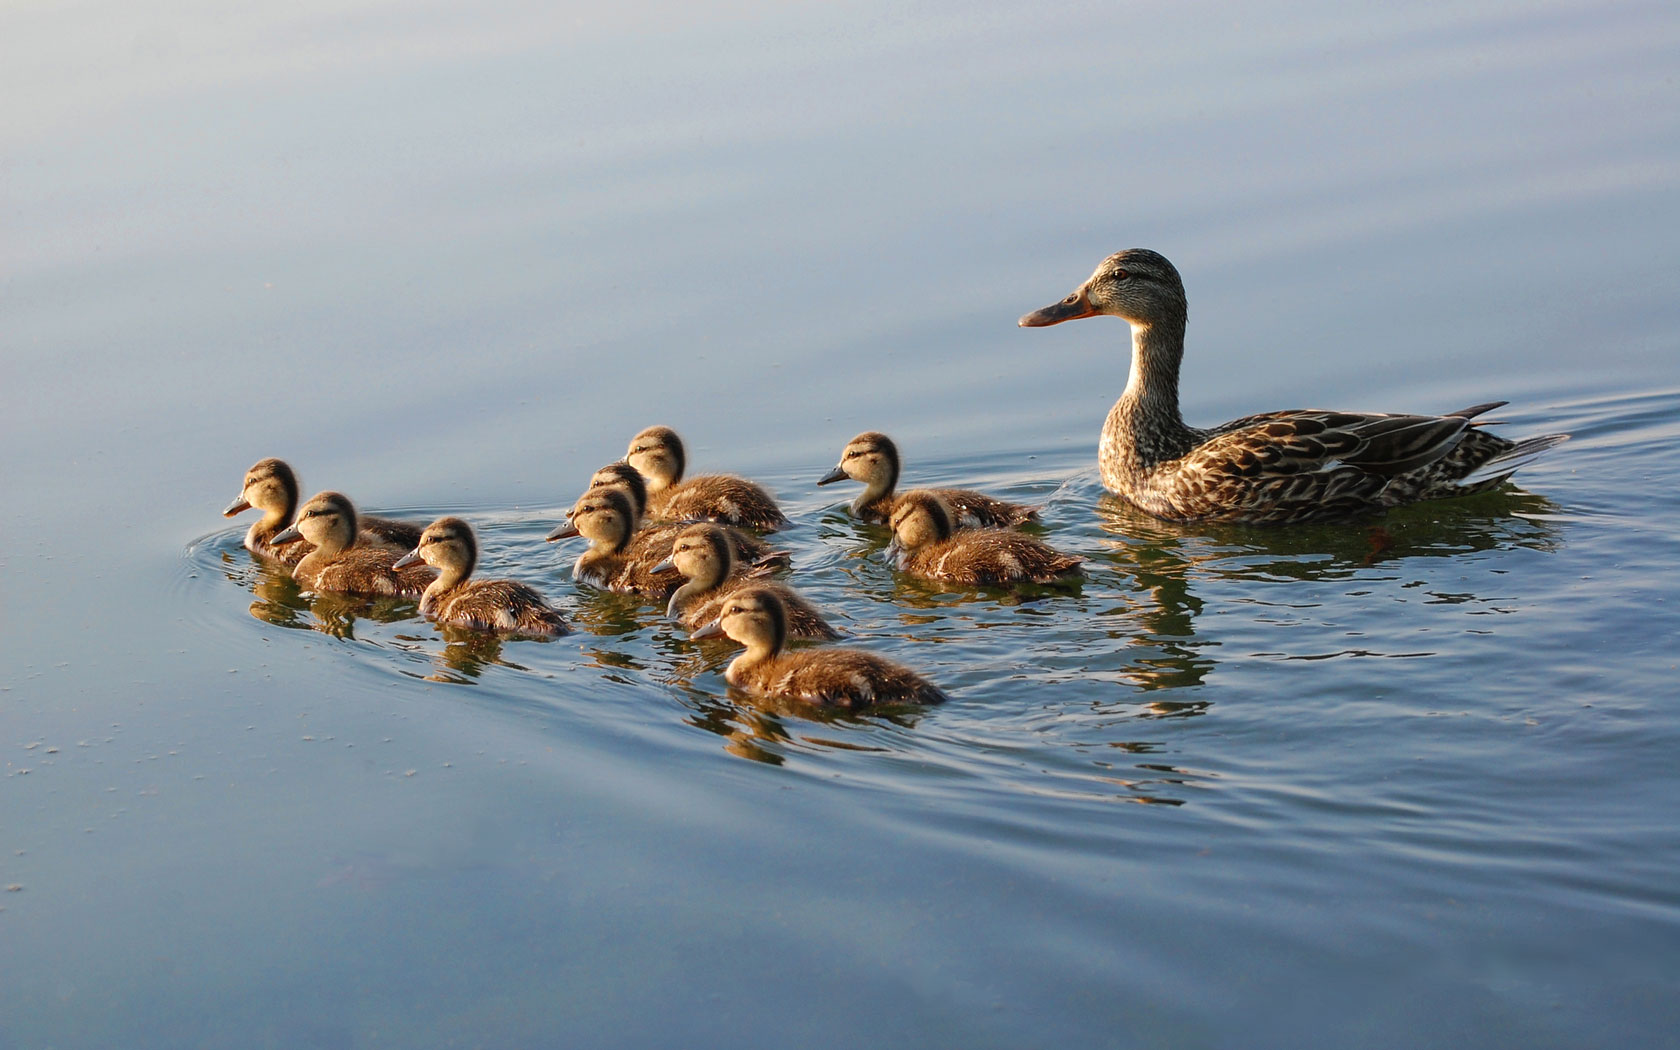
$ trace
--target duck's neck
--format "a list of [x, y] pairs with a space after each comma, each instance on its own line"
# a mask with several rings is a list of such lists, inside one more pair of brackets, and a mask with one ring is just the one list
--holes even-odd
[[867, 481], [864, 490], [851, 504], [851, 511], [854, 516], [861, 515], [865, 509], [872, 506], [878, 501], [886, 501], [890, 512], [890, 503], [900, 472], [900, 466], [895, 457], [883, 464], [883, 468]]
[[745, 651], [730, 664], [725, 675], [726, 681], [739, 686], [741, 677], [752, 669], [774, 658], [778, 653], [778, 648], [773, 639], [759, 638], [746, 645]]
[[314, 548], [300, 560], [294, 571], [294, 576], [301, 578], [307, 574], [312, 573], [334, 561], [352, 543], [347, 543], [335, 532], [322, 536]]
[[424, 596], [425, 600], [429, 602], [436, 600], [457, 587], [467, 579], [474, 567], [470, 564], [453, 564], [437, 568], [438, 575], [435, 580], [427, 586]]
[[1181, 457], [1197, 443], [1194, 432], [1186, 426], [1180, 414], [1178, 394], [1180, 364], [1182, 360], [1185, 325], [1182, 319], [1132, 325], [1132, 360], [1127, 387], [1112, 410], [1104, 430], [1101, 453], [1104, 462], [1128, 471], [1145, 470], [1156, 464]]
[[679, 612], [692, 600], [716, 588], [729, 574], [729, 565], [714, 559], [709, 559], [701, 565], [699, 574], [688, 577], [685, 581], [672, 595], [668, 608], [671, 612]]
[[259, 507], [263, 512], [261, 519], [251, 527], [250, 535], [265, 542], [291, 524], [296, 511], [297, 499], [294, 494], [277, 503]]

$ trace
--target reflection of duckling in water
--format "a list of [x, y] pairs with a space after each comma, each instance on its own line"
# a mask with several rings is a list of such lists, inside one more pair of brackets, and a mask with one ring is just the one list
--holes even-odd
[[[253, 465], [246, 473], [240, 494], [223, 511], [224, 517], [232, 517], [254, 507], [265, 512], [247, 531], [243, 545], [254, 555], [294, 566], [310, 551], [312, 544], [301, 541], [276, 546], [273, 538], [292, 523], [300, 495], [299, 481], [289, 464], [277, 458], [266, 458]], [[419, 539], [421, 528], [415, 524], [374, 516], [359, 516], [360, 543], [371, 546], [382, 545], [401, 550], [410, 549]]]
[[695, 640], [724, 634], [745, 646], [747, 650], [730, 664], [724, 676], [731, 685], [766, 697], [796, 699], [817, 704], [852, 709], [891, 704], [934, 704], [948, 699], [943, 692], [909, 668], [875, 654], [848, 648], [816, 648], [784, 652], [789, 631], [787, 607], [775, 592], [758, 586], [734, 593], [724, 603], [717, 619], [694, 633]]
[[394, 552], [390, 548], [367, 546], [358, 539], [358, 519], [352, 503], [342, 494], [328, 491], [315, 495], [301, 508], [297, 522], [274, 537], [272, 542], [280, 546], [303, 538], [316, 546], [297, 563], [292, 575], [303, 586], [311, 590], [394, 597], [419, 598], [436, 575], [423, 565], [399, 570], [393, 569]]
[[[865, 489], [850, 505], [851, 514], [866, 521], [889, 522], [897, 505], [895, 489], [900, 473], [900, 458], [895, 442], [879, 432], [865, 432], [853, 438], [844, 449], [839, 465], [816, 483], [820, 486], [848, 479], [863, 482]], [[974, 490], [939, 488], [920, 490], [934, 493], [947, 503], [955, 528], [1015, 526], [1037, 518], [1037, 507], [997, 499]]]
[[1047, 583], [1078, 573], [1082, 557], [1064, 554], [1028, 536], [1006, 529], [990, 528], [953, 531], [950, 511], [938, 495], [928, 490], [915, 490], [900, 497], [890, 523], [897, 551], [896, 563], [901, 570], [926, 579], [980, 585], [998, 585], [1029, 582]]
[[[590, 480], [590, 489], [605, 487], [622, 487], [630, 498], [632, 507], [632, 532], [631, 549], [639, 553], [645, 543], [648, 550], [657, 550], [661, 558], [668, 554], [677, 535], [687, 526], [683, 523], [647, 524], [645, 518], [649, 497], [646, 481], [637, 469], [624, 461], [615, 461], [597, 470]], [[731, 544], [737, 562], [750, 565], [787, 566], [791, 560], [788, 552], [774, 549], [762, 539], [738, 527], [720, 524]]]
[[419, 605], [421, 613], [440, 623], [482, 630], [536, 636], [554, 636], [570, 633], [561, 613], [547, 604], [535, 589], [513, 580], [469, 580], [478, 559], [477, 541], [470, 526], [460, 518], [444, 517], [428, 525], [414, 549], [392, 565], [398, 570], [423, 561], [438, 571], [437, 579], [427, 587]]
[[736, 562], [723, 527], [710, 523], [699, 523], [683, 529], [674, 540], [670, 557], [655, 570], [673, 566], [686, 577], [686, 582], [672, 594], [666, 613], [693, 630], [717, 618], [724, 602], [743, 588], [752, 587], [775, 592], [785, 606], [789, 633], [793, 637], [832, 640], [840, 636], [815, 607], [791, 588], [781, 583], [736, 574]]
[[574, 580], [608, 590], [640, 594], [666, 600], [682, 582], [681, 575], [673, 568], [657, 569], [668, 550], [649, 549], [644, 543], [639, 549], [631, 549], [634, 524], [634, 511], [630, 496], [623, 487], [593, 488], [585, 493], [571, 511], [568, 523], [557, 528], [546, 537], [550, 541], [581, 535], [592, 541], [590, 547], [578, 558], [573, 571]]
[[649, 513], [655, 517], [674, 520], [709, 520], [767, 531], [787, 527], [788, 520], [770, 495], [759, 485], [732, 475], [703, 475], [683, 480], [687, 459], [682, 441], [670, 427], [656, 426], [643, 430], [632, 439], [625, 460], [645, 477], [650, 500]]

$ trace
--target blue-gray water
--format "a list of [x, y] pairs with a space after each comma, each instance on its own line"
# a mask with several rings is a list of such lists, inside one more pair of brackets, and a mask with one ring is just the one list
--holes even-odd
[[[0, 15], [0, 303], [0, 483], [0, 1047], [725, 1046], [1671, 1046], [1680, 1027], [1680, 617], [1677, 612], [1680, 404], [1680, 13], [1662, 3], [1253, 8], [1194, 5], [564, 5], [18, 5]], [[1160, 525], [1105, 498], [1093, 474], [1097, 426], [1125, 380], [1124, 326], [1107, 318], [1024, 332], [1013, 319], [1068, 292], [1107, 252], [1153, 246], [1184, 272], [1192, 309], [1183, 403], [1193, 424], [1284, 406], [1438, 412], [1504, 397], [1502, 433], [1575, 435], [1503, 493], [1347, 525], [1265, 531]], [[579, 592], [546, 532], [596, 468], [651, 422], [679, 427], [698, 467], [756, 475], [785, 498], [798, 581], [864, 646], [915, 664], [953, 693], [951, 704], [904, 717], [831, 720], [742, 702], [721, 681], [728, 645], [688, 643], [654, 608]], [[555, 643], [448, 640], [401, 605], [375, 615], [305, 597], [238, 547], [246, 524], [218, 518], [250, 463], [270, 454], [386, 513], [463, 513], [480, 528], [488, 571], [536, 584], [584, 629]], [[915, 482], [967, 484], [1046, 503], [1046, 538], [1090, 560], [1077, 592], [1024, 602], [905, 583], [817, 479], [858, 430], [893, 432]]]

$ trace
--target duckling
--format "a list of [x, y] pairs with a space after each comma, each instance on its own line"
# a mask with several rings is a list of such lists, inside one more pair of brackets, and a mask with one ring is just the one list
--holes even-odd
[[935, 704], [948, 699], [942, 691], [909, 668], [869, 652], [843, 648], [818, 648], [784, 652], [789, 632], [788, 610], [782, 598], [773, 590], [759, 586], [740, 591], [727, 597], [717, 618], [691, 635], [696, 639], [725, 635], [747, 647], [729, 666], [724, 677], [732, 685], [766, 697], [785, 698], [850, 709], [889, 704]]
[[480, 630], [541, 637], [571, 633], [560, 612], [547, 604], [535, 589], [513, 580], [468, 580], [477, 563], [478, 549], [473, 531], [466, 521], [456, 517], [442, 517], [427, 526], [414, 549], [391, 565], [398, 570], [423, 562], [438, 570], [438, 577], [427, 587], [420, 601], [420, 613], [438, 622]]
[[[900, 473], [901, 460], [895, 442], [880, 432], [865, 432], [854, 437], [843, 450], [840, 464], [816, 482], [821, 486], [849, 479], [863, 482], [866, 488], [850, 505], [851, 514], [864, 520], [884, 523], [890, 520], [896, 503], [894, 492]], [[1038, 509], [1029, 505], [1004, 501], [973, 490], [941, 488], [930, 490], [943, 499], [952, 513], [954, 526], [958, 528], [998, 526], [1009, 527], [1038, 519]]]
[[316, 494], [301, 508], [296, 522], [275, 536], [271, 542], [279, 546], [305, 539], [315, 547], [296, 564], [292, 575], [303, 587], [315, 591], [420, 598], [436, 576], [429, 568], [417, 566], [395, 571], [393, 552], [387, 547], [364, 545], [359, 539], [357, 514], [350, 500], [340, 493], [327, 491]]
[[572, 509], [568, 522], [558, 527], [547, 536], [549, 542], [581, 535], [591, 540], [591, 546], [577, 560], [573, 573], [574, 580], [612, 591], [641, 594], [665, 600], [684, 582], [676, 569], [659, 567], [669, 549], [651, 548], [644, 542], [632, 548], [635, 524], [634, 506], [630, 494], [620, 485], [588, 489]]
[[[648, 501], [648, 492], [645, 480], [638, 470], [624, 461], [616, 461], [597, 470], [590, 480], [590, 488], [617, 486], [623, 488], [631, 499], [633, 518], [631, 548], [639, 558], [643, 550], [657, 552], [661, 558], [669, 551], [677, 535], [686, 527], [683, 523], [648, 525], [644, 517]], [[734, 549], [736, 561], [743, 564], [785, 567], [791, 564], [791, 552], [774, 549], [766, 542], [740, 528], [724, 525], [723, 529]]]
[[625, 460], [645, 477], [651, 501], [650, 513], [656, 517], [678, 520], [711, 520], [770, 532], [785, 527], [788, 521], [771, 496], [761, 487], [747, 480], [730, 475], [702, 475], [683, 481], [686, 459], [683, 442], [670, 427], [654, 426], [643, 430], [632, 439]]
[[[285, 545], [275, 545], [274, 537], [292, 523], [300, 494], [300, 487], [296, 474], [288, 464], [278, 458], [266, 458], [253, 465], [246, 473], [240, 494], [223, 511], [224, 517], [232, 517], [254, 507], [264, 511], [263, 517], [251, 526], [244, 539], [244, 547], [257, 556], [294, 566], [312, 549], [312, 544], [301, 540]], [[407, 551], [418, 542], [421, 532], [419, 525], [375, 516], [360, 516], [360, 543], [372, 546], [386, 546]]]
[[1513, 471], [1569, 437], [1562, 433], [1514, 441], [1491, 433], [1473, 418], [1506, 402], [1488, 402], [1438, 416], [1291, 409], [1250, 415], [1206, 429], [1187, 426], [1179, 411], [1179, 379], [1187, 320], [1187, 299], [1180, 274], [1165, 257], [1149, 249], [1132, 248], [1103, 259], [1091, 276], [1063, 300], [1020, 317], [1021, 327], [1043, 327], [1097, 315], [1118, 316], [1131, 328], [1131, 362], [1128, 383], [1106, 419], [1099, 444], [1099, 465], [1104, 486], [1145, 512], [1172, 521], [1214, 520], [1258, 524], [1279, 524], [1340, 518], [1421, 501], [1483, 492], [1502, 483]]
[[900, 497], [890, 523], [894, 533], [898, 567], [908, 573], [928, 579], [979, 585], [997, 585], [1027, 582], [1047, 583], [1078, 572], [1083, 558], [1062, 553], [1030, 537], [1014, 531], [995, 528], [971, 529], [954, 533], [950, 510], [933, 490], [915, 490]]
[[674, 566], [688, 579], [672, 594], [666, 612], [693, 630], [716, 619], [723, 604], [731, 595], [746, 587], [753, 586], [775, 592], [786, 608], [789, 632], [793, 637], [831, 640], [841, 637], [815, 607], [791, 588], [781, 583], [736, 574], [736, 559], [724, 527], [711, 523], [699, 523], [685, 527], [675, 538], [670, 558], [655, 567], [655, 571]]

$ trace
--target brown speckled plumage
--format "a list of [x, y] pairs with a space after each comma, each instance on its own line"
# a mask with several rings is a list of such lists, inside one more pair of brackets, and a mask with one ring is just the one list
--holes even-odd
[[641, 431], [632, 439], [625, 460], [644, 475], [649, 499], [647, 514], [653, 518], [681, 521], [710, 520], [769, 532], [784, 527], [789, 523], [773, 498], [759, 485], [733, 475], [703, 475], [683, 480], [687, 459], [682, 441], [670, 427], [654, 426]]
[[[850, 513], [866, 521], [889, 522], [897, 505], [895, 490], [901, 472], [901, 460], [896, 444], [880, 432], [865, 432], [854, 437], [843, 451], [839, 465], [817, 482], [819, 486], [849, 479], [864, 483], [864, 491], [850, 503]], [[951, 510], [955, 527], [1012, 527], [1037, 518], [1038, 508], [995, 498], [973, 490], [948, 488], [923, 490], [935, 492]]]
[[1512, 471], [1568, 437], [1557, 433], [1514, 442], [1480, 429], [1472, 418], [1505, 402], [1488, 403], [1440, 416], [1296, 410], [1249, 416], [1206, 430], [1186, 426], [1179, 412], [1178, 382], [1187, 316], [1186, 296], [1178, 272], [1163, 256], [1146, 249], [1129, 249], [1105, 259], [1088, 280], [1061, 302], [1022, 317], [1021, 326], [1039, 327], [1103, 313], [1125, 319], [1132, 327], [1132, 364], [1127, 388], [1109, 414], [1100, 438], [1099, 461], [1104, 485], [1148, 513], [1170, 520], [1215, 520], [1268, 524], [1335, 518], [1425, 500], [1472, 494], [1500, 484]]
[[716, 619], [728, 598], [744, 588], [758, 587], [775, 592], [785, 607], [789, 632], [792, 637], [831, 640], [841, 636], [813, 605], [790, 587], [775, 581], [762, 580], [757, 571], [742, 574], [723, 527], [711, 522], [686, 526], [675, 538], [669, 561], [683, 574], [686, 582], [670, 597], [667, 612], [692, 630]]
[[683, 581], [675, 568], [658, 568], [671, 551], [669, 539], [662, 545], [646, 531], [634, 532], [634, 509], [630, 494], [621, 486], [604, 486], [588, 490], [578, 501], [569, 515], [569, 522], [547, 535], [550, 541], [581, 535], [591, 540], [590, 548], [579, 557], [574, 567], [573, 580], [612, 591], [635, 593], [666, 600]]
[[568, 634], [570, 630], [559, 611], [548, 605], [535, 589], [514, 580], [469, 580], [476, 565], [479, 550], [471, 527], [460, 518], [444, 516], [426, 527], [415, 549], [396, 562], [396, 569], [423, 561], [438, 571], [437, 579], [428, 586], [420, 602], [420, 612], [438, 623], [500, 633], [544, 637]]
[[[292, 523], [300, 494], [300, 487], [296, 474], [288, 464], [278, 458], [266, 458], [253, 465], [246, 473], [240, 494], [224, 509], [223, 516], [232, 517], [254, 507], [264, 512], [263, 516], [248, 529], [243, 544], [252, 554], [293, 567], [314, 548], [312, 544], [304, 540], [277, 546], [272, 539]], [[385, 546], [405, 552], [417, 542], [421, 532], [420, 525], [362, 514], [358, 519], [359, 543], [369, 546]]]
[[[657, 549], [668, 553], [676, 537], [689, 524], [683, 521], [649, 525], [644, 516], [649, 500], [646, 482], [640, 472], [624, 461], [616, 461], [597, 470], [590, 480], [590, 489], [602, 487], [622, 487], [630, 498], [633, 514], [632, 549], [636, 551]], [[789, 552], [773, 548], [770, 544], [741, 528], [723, 524], [725, 533], [732, 545], [736, 561], [746, 565], [760, 565], [784, 567], [792, 563]]]
[[745, 646], [747, 651], [733, 661], [724, 675], [730, 684], [760, 696], [788, 699], [853, 710], [882, 705], [940, 703], [947, 699], [942, 691], [908, 667], [868, 652], [846, 648], [810, 648], [792, 652], [783, 651], [788, 637], [787, 611], [780, 597], [767, 588], [753, 587], [734, 594], [724, 603], [718, 618], [695, 633], [696, 639], [724, 634]]
[[298, 537], [315, 545], [294, 567], [293, 576], [304, 588], [315, 591], [412, 598], [419, 598], [436, 577], [426, 566], [413, 566], [399, 570], [392, 568], [398, 553], [387, 547], [365, 545], [360, 539], [358, 518], [351, 502], [342, 494], [328, 491], [317, 494], [300, 508], [296, 523], [275, 536], [274, 542], [285, 545]]
[[1077, 573], [1083, 558], [1062, 553], [1020, 532], [995, 527], [954, 531], [950, 511], [934, 490], [917, 490], [901, 495], [890, 523], [898, 551], [896, 562], [901, 570], [926, 579], [990, 586], [1029, 582], [1048, 583]]

